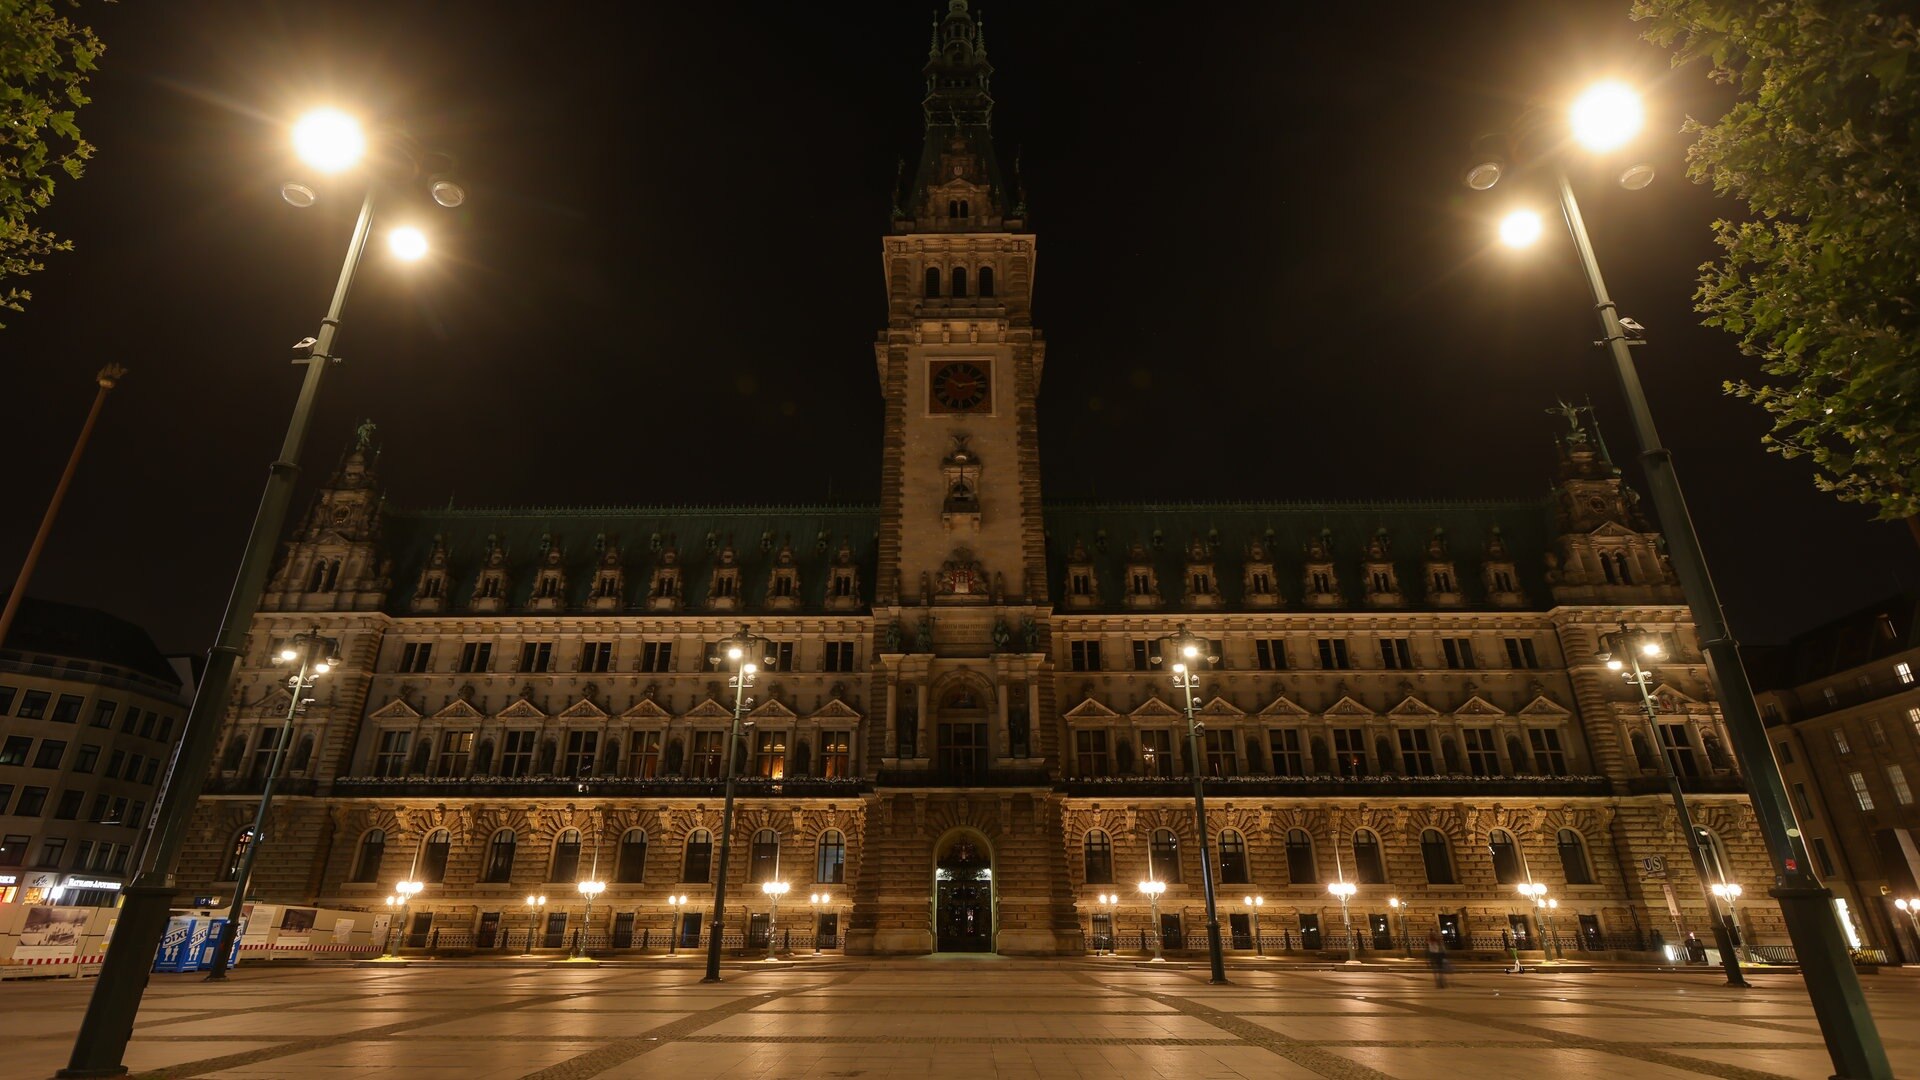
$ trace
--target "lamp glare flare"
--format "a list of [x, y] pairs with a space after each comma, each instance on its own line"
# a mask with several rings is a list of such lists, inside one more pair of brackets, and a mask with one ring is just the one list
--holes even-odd
[[1543, 224], [1539, 215], [1531, 210], [1517, 210], [1510, 213], [1500, 221], [1498, 233], [1501, 242], [1511, 248], [1525, 248], [1536, 242], [1543, 233]]
[[1569, 116], [1572, 132], [1577, 141], [1590, 150], [1601, 151], [1616, 149], [1631, 140], [1640, 130], [1644, 121], [1643, 107], [1637, 94], [1630, 88], [1618, 82], [1602, 82], [1585, 91], [1572, 105]]
[[388, 238], [390, 251], [396, 257], [404, 261], [417, 261], [426, 255], [429, 248], [427, 237], [420, 229], [412, 226], [400, 226], [391, 231]]
[[304, 115], [293, 125], [292, 138], [297, 155], [309, 165], [326, 173], [339, 172], [354, 166], [365, 153], [366, 143], [361, 127], [351, 116], [334, 109], [319, 109]]

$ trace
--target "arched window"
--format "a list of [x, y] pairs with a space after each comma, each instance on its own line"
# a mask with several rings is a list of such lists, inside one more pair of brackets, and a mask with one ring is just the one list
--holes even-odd
[[617, 860], [615, 881], [622, 884], [643, 883], [647, 850], [647, 837], [644, 829], [634, 828], [626, 831], [621, 839]]
[[1557, 834], [1557, 848], [1564, 869], [1566, 883], [1570, 885], [1588, 885], [1594, 882], [1582, 834], [1570, 829], [1560, 829]]
[[1455, 884], [1455, 876], [1451, 860], [1450, 845], [1445, 835], [1440, 830], [1430, 828], [1423, 831], [1421, 838], [1422, 855], [1425, 868], [1426, 878], [1429, 884]]
[[1085, 884], [1110, 884], [1114, 882], [1111, 838], [1106, 832], [1097, 829], [1087, 832], [1085, 840]]
[[1307, 832], [1298, 828], [1289, 830], [1286, 840], [1286, 852], [1289, 880], [1291, 884], [1317, 883], [1319, 879], [1312, 841]]
[[929, 267], [925, 269], [924, 280], [924, 296], [929, 299], [938, 298], [942, 295], [940, 281], [940, 270], [936, 267]]
[[1176, 835], [1169, 829], [1164, 828], [1153, 831], [1150, 841], [1150, 879], [1180, 884], [1182, 877]]
[[569, 829], [559, 834], [554, 843], [550, 874], [547, 880], [553, 882], [570, 882], [577, 879], [581, 850], [581, 835], [577, 830]]
[[948, 214], [950, 218], [959, 218], [962, 216], [961, 209], [961, 202], [957, 199], [951, 199], [948, 205]]
[[297, 745], [290, 762], [290, 770], [297, 773], [305, 770], [310, 763], [314, 747], [314, 737], [310, 734], [302, 737]]
[[1616, 552], [1614, 557], [1619, 583], [1623, 585], [1629, 585], [1633, 583], [1629, 567], [1629, 561], [1627, 555], [1623, 552]]
[[979, 296], [985, 298], [991, 298], [995, 296], [995, 285], [993, 267], [985, 266], [978, 269], [977, 282], [977, 291]]
[[1523, 875], [1518, 849], [1512, 834], [1500, 828], [1490, 831], [1488, 842], [1497, 884], [1513, 884], [1522, 881]]
[[487, 883], [507, 883], [511, 881], [517, 838], [514, 830], [504, 828], [497, 831], [491, 838], [483, 881]]
[[352, 874], [349, 880], [353, 882], [374, 882], [379, 880], [385, 845], [385, 832], [380, 829], [371, 829], [363, 836], [358, 847]]
[[236, 881], [240, 864], [253, 841], [254, 835], [252, 827], [248, 826], [241, 829], [235, 836], [230, 847], [230, 853], [221, 881]]
[[954, 267], [951, 272], [952, 297], [963, 298], [967, 296], [967, 270], [963, 267]]
[[1222, 831], [1219, 835], [1221, 879], [1224, 884], [1247, 884], [1252, 882], [1246, 840], [1238, 830], [1228, 829]]
[[326, 580], [327, 564], [325, 560], [319, 560], [314, 563], [307, 587], [307, 592], [319, 592], [323, 590]]
[[760, 883], [777, 880], [779, 866], [779, 835], [774, 829], [764, 828], [754, 834], [751, 844], [750, 881]]
[[713, 844], [711, 833], [704, 829], [698, 829], [689, 834], [685, 843], [681, 881], [704, 883], [710, 882]]
[[837, 830], [827, 830], [821, 834], [817, 846], [816, 871], [816, 882], [832, 884], [844, 882], [845, 846], [844, 834]]
[[444, 882], [449, 857], [451, 837], [448, 830], [441, 829], [433, 832], [426, 839], [423, 845], [419, 872], [421, 881], [433, 883]]
[[1381, 848], [1377, 835], [1368, 829], [1360, 829], [1353, 836], [1353, 849], [1357, 884], [1384, 884], [1387, 880]]

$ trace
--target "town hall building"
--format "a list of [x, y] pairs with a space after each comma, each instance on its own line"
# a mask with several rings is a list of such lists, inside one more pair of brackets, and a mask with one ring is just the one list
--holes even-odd
[[[419, 881], [405, 940], [486, 948], [556, 946], [582, 929], [592, 950], [700, 944], [713, 892], [728, 755], [740, 776], [726, 933], [747, 943], [767, 934], [769, 880], [788, 883], [777, 932], [858, 955], [969, 951], [1061, 956], [1108, 945], [1204, 947], [1201, 849], [1212, 861], [1229, 948], [1346, 949], [1337, 881], [1356, 886], [1348, 911], [1359, 949], [1398, 949], [1435, 931], [1456, 948], [1540, 947], [1548, 916], [1562, 948], [1633, 952], [1708, 926], [1658, 756], [1682, 776], [1695, 817], [1714, 837], [1714, 873], [1761, 893], [1767, 864], [1661, 537], [1578, 409], [1541, 459], [1559, 469], [1550, 496], [1499, 502], [1058, 503], [1043, 494], [1037, 406], [1047, 347], [1033, 316], [1038, 236], [994, 152], [987, 50], [965, 0], [951, 0], [926, 60], [925, 143], [880, 241], [889, 314], [872, 352], [885, 419], [878, 436], [879, 505], [409, 511], [386, 505], [376, 439], [364, 428], [288, 541], [257, 618], [179, 879], [182, 898], [227, 895], [289, 702], [278, 650], [312, 628], [339, 641], [341, 659], [296, 722], [253, 890], [259, 900], [381, 910], [399, 880]], [[1621, 624], [1665, 637], [1669, 654], [1654, 667], [1657, 723], [1599, 654]], [[713, 645], [746, 626], [769, 643], [740, 742], [728, 747], [734, 697]], [[1156, 657], [1182, 627], [1212, 643], [1198, 667], [1199, 754], [1190, 753], [1184, 702]], [[1206, 776], [1205, 834], [1195, 828], [1191, 776]], [[606, 881], [589, 918], [576, 882]], [[1743, 924], [1751, 939], [1778, 937], [1778, 926]], [[1156, 915], [1140, 882], [1164, 882]], [[1543, 883], [1550, 912], [1519, 892]]]

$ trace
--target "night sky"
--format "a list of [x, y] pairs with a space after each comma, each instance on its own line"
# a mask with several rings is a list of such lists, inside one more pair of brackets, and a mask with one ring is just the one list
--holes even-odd
[[[315, 102], [391, 119], [459, 159], [472, 197], [461, 210], [395, 208], [429, 228], [437, 250], [417, 265], [371, 250], [347, 313], [306, 460], [323, 478], [363, 415], [380, 423], [389, 496], [397, 506], [869, 502], [877, 498], [881, 413], [871, 346], [885, 315], [879, 254], [897, 158], [915, 159], [931, 4], [735, 4], [129, 3], [81, 8], [109, 47], [80, 124], [100, 150], [85, 179], [63, 184], [42, 222], [79, 245], [29, 282], [37, 298], [0, 333], [6, 475], [0, 568], [14, 574], [92, 396], [91, 373], [111, 359], [132, 369], [105, 414], [31, 591], [133, 618], [171, 652], [207, 648], [300, 377], [287, 347], [317, 329], [358, 201], [349, 181], [317, 179], [287, 152], [286, 125]], [[1649, 127], [1632, 156], [1655, 161], [1661, 178], [1638, 194], [1613, 189], [1604, 163], [1575, 180], [1621, 310], [1652, 328], [1637, 356], [1738, 634], [1763, 643], [1917, 581], [1908, 531], [1814, 490], [1809, 467], [1762, 452], [1763, 414], [1719, 390], [1751, 365], [1689, 311], [1695, 267], [1713, 254], [1708, 222], [1738, 208], [1681, 177], [1683, 115], [1718, 116], [1727, 99], [1698, 66], [1673, 73], [1616, 1], [1426, 5], [988, 3], [985, 18], [1004, 164], [1018, 152], [1040, 249], [1035, 316], [1050, 344], [1040, 409], [1045, 491], [1050, 500], [1369, 500], [1538, 496], [1550, 483], [1554, 398], [1591, 396], [1619, 457], [1631, 441], [1565, 229], [1549, 214], [1549, 242], [1519, 255], [1492, 245], [1492, 223], [1526, 192], [1471, 193], [1458, 182], [1469, 142], [1540, 96], [1568, 95], [1594, 75], [1626, 76], [1650, 91]], [[323, 202], [297, 211], [277, 197], [282, 180], [313, 181]]]

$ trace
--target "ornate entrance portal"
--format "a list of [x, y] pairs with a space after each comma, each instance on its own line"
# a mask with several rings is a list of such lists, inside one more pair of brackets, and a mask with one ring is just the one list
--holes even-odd
[[991, 857], [971, 839], [960, 837], [951, 841], [936, 862], [934, 914], [937, 952], [992, 952], [994, 947]]

